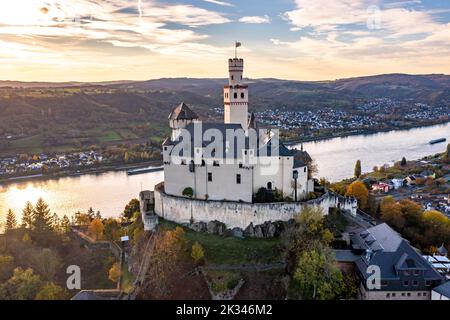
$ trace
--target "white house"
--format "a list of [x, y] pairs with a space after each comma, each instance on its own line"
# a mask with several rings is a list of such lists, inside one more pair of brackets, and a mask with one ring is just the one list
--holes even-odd
[[277, 130], [260, 130], [255, 115], [248, 112], [249, 88], [243, 82], [244, 60], [236, 57], [229, 60], [229, 84], [224, 86], [224, 123], [203, 123], [197, 114], [183, 102], [170, 113], [169, 118], [172, 135], [163, 144], [164, 176], [164, 190], [167, 195], [182, 196], [192, 192], [193, 199], [204, 200], [231, 201], [253, 203], [255, 194], [263, 187], [268, 192], [277, 192], [294, 200], [303, 200], [313, 189], [313, 182], [308, 177], [308, 167], [304, 157], [307, 152], [288, 149], [279, 139]]

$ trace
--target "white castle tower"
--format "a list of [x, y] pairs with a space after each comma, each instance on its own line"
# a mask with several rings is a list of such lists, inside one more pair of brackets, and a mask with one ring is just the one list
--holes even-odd
[[[229, 84], [224, 87], [224, 123], [234, 123], [241, 124], [244, 130], [247, 130], [248, 124], [248, 86], [242, 84], [243, 76], [244, 60], [240, 59], [236, 57], [232, 59], [229, 59]], [[240, 43], [236, 43], [236, 47], [240, 46]]]

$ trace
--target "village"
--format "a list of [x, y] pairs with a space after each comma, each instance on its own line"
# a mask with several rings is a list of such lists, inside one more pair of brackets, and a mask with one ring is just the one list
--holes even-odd
[[[416, 103], [409, 101], [403, 101], [393, 100], [389, 98], [377, 98], [348, 110], [330, 106], [321, 108], [316, 110], [306, 110], [298, 111], [281, 108], [268, 109], [264, 111], [255, 113], [262, 125], [275, 126], [286, 132], [294, 130], [302, 130], [301, 135], [303, 140], [309, 140], [329, 135], [336, 136], [350, 134], [389, 130], [408, 127], [412, 127], [443, 122], [449, 117], [450, 107], [442, 105], [433, 106], [422, 103]], [[216, 114], [222, 114], [223, 111], [219, 108], [215, 108]]]
[[371, 191], [377, 200], [381, 200], [384, 197], [391, 196], [396, 200], [409, 199], [421, 204], [426, 211], [438, 210], [450, 217], [450, 165], [441, 163], [439, 158], [431, 156], [418, 160], [405, 162], [403, 160], [397, 163], [392, 167], [385, 165], [380, 168], [374, 168], [374, 172], [368, 174], [363, 181], [371, 187]]
[[103, 155], [96, 151], [90, 150], [92, 151], [70, 153], [66, 154], [42, 154], [30, 156], [25, 154], [10, 157], [0, 158], [0, 177], [12, 177], [46, 173], [54, 171], [59, 171], [77, 168], [90, 167], [102, 163], [104, 159]]

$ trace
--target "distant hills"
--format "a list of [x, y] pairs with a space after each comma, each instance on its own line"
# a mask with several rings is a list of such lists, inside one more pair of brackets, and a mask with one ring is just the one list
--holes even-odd
[[[74, 143], [81, 145], [101, 143], [113, 138], [121, 140], [138, 139], [165, 136], [168, 131], [167, 117], [173, 107], [183, 101], [194, 108], [205, 119], [218, 118], [213, 109], [222, 107], [222, 90], [228, 79], [165, 78], [156, 80], [140, 81], [116, 81], [96, 83], [72, 82], [57, 83], [35, 82], [0, 81], [0, 148], [2, 136], [26, 137], [33, 141], [20, 141], [11, 145], [17, 150], [26, 150], [31, 146], [38, 145], [42, 148], [62, 145], [70, 147]], [[437, 74], [424, 75], [388, 74], [383, 75], [315, 82], [272, 79], [245, 79], [250, 86], [250, 111], [259, 111], [276, 108], [294, 110], [301, 110], [331, 107], [349, 110], [375, 98], [387, 97], [400, 100], [426, 103], [431, 105], [450, 104], [450, 76]]]

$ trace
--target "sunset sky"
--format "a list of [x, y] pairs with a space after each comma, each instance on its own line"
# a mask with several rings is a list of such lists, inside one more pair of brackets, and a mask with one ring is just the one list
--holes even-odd
[[0, 0], [0, 80], [45, 81], [85, 81], [140, 80], [164, 77], [224, 77], [227, 71], [225, 59], [234, 54], [233, 41], [243, 42], [238, 54], [246, 59], [246, 76], [254, 78], [266, 77], [305, 80], [317, 80], [386, 73], [450, 73], [450, 0], [413, 0], [409, 1], [367, 0], [208, 0], [159, 0]]

